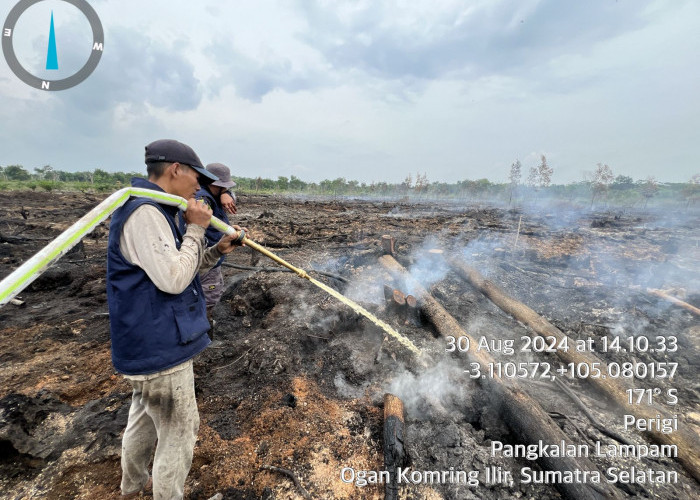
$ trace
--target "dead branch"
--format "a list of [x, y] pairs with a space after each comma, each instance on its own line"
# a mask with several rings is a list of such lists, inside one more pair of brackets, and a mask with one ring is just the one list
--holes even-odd
[[592, 448], [594, 444], [591, 440], [580, 428], [572, 418], [565, 414], [560, 412], [556, 412], [553, 411], [548, 414], [553, 417], [559, 417], [564, 419], [568, 421], [576, 430], [580, 436], [588, 442]]
[[647, 293], [657, 296], [686, 309], [700, 316], [700, 309], [688, 303], [674, 297], [661, 290], [656, 289], [646, 288]]
[[253, 348], [249, 348], [247, 351], [242, 354], [242, 355], [232, 362], [222, 366], [218, 367], [212, 368], [212, 371], [214, 371], [229, 367], [237, 362], [250, 352]]
[[[514, 379], [505, 379], [497, 377], [492, 378], [488, 377], [478, 380], [485, 390], [489, 391], [489, 396], [504, 415], [504, 421], [521, 441], [528, 443], [565, 441], [570, 444], [570, 440], [538, 403], [520, 388]], [[478, 341], [463, 330], [457, 321], [418, 283], [408, 273], [391, 255], [384, 255], [379, 258], [379, 262], [384, 268], [408, 281], [421, 303], [421, 310], [442, 336], [468, 337], [472, 346], [478, 345]], [[609, 484], [602, 485], [603, 493], [589, 484], [574, 484], [562, 483], [556, 485], [565, 496], [578, 499], [620, 498], [619, 492]], [[586, 457], [540, 457], [538, 461], [542, 467], [548, 470], [562, 471], [578, 469], [596, 470], [595, 464]], [[480, 364], [483, 372], [487, 373], [488, 364], [496, 362], [487, 352], [470, 349], [467, 355], [468, 362], [476, 362]]]
[[287, 476], [292, 479], [294, 484], [300, 492], [305, 499], [312, 500], [311, 496], [308, 492], [301, 484], [299, 480], [293, 472], [287, 469], [282, 468], [273, 466], [263, 465], [260, 470], [266, 470], [279, 473]]
[[314, 335], [308, 333], [304, 334], [309, 337], [326, 340], [329, 340], [329, 337], [320, 336]]
[[520, 215], [517, 231], [512, 250], [512, 252], [515, 252], [516, 250], [519, 237], [521, 231], [522, 215]]
[[[602, 372], [606, 374], [607, 364], [591, 352], [579, 352], [570, 346], [576, 345], [559, 329], [526, 305], [512, 298], [491, 281], [485, 279], [481, 274], [458, 259], [451, 259], [450, 264], [459, 274], [504, 311], [531, 328], [536, 336], [555, 337], [558, 345], [567, 338], [570, 347], [568, 350], [556, 349], [556, 355], [566, 363], [586, 364], [592, 368], [595, 362]], [[681, 428], [671, 433], [663, 433], [657, 430], [647, 430], [644, 434], [650, 436], [656, 443], [678, 446], [678, 460], [695, 479], [700, 483], [700, 438], [694, 433]], [[663, 418], [668, 418], [667, 412], [655, 405], [641, 405], [630, 407], [626, 390], [632, 388], [632, 385], [618, 378], [588, 377], [588, 381], [611, 401], [639, 420], [656, 419], [658, 414]]]
[[634, 445], [632, 442], [600, 423], [587, 407], [580, 399], [573, 390], [572, 390], [563, 382], [559, 379], [555, 379], [555, 382], [576, 405], [584, 414], [595, 428], [603, 434], [621, 443], [628, 445]]
[[[235, 264], [224, 262], [223, 261], [222, 266], [228, 267], [241, 270], [247, 270], [259, 272], [294, 272], [289, 269], [280, 267], [258, 267]], [[308, 272], [314, 273], [335, 279], [339, 281], [347, 283], [349, 280], [339, 275], [327, 272], [312, 269]]]
[[382, 354], [384, 345], [388, 339], [388, 335], [385, 334], [381, 343], [380, 344], [379, 348], [378, 348], [374, 358], [374, 362], [375, 364], [379, 362]]
[[0, 243], [19, 244], [23, 244], [30, 243], [34, 241], [49, 241], [53, 238], [45, 237], [30, 237], [14, 236], [4, 235], [0, 233]]

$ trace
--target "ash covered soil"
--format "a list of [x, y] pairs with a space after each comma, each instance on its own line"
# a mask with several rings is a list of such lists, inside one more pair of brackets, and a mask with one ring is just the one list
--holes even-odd
[[[433, 256], [426, 260], [425, 251], [439, 247], [447, 255], [457, 255], [575, 339], [613, 340], [616, 336], [677, 337], [677, 352], [598, 353], [606, 362], [678, 362], [674, 380], [635, 380], [637, 388], [677, 389], [678, 405], [665, 409], [679, 416], [679, 425], [696, 433], [700, 428], [700, 319], [689, 311], [648, 293], [647, 288], [663, 289], [689, 303], [700, 307], [700, 217], [697, 212], [576, 211], [548, 205], [526, 210], [427, 202], [294, 199], [270, 196], [241, 196], [233, 222], [249, 228], [253, 239], [300, 268], [341, 276], [312, 275], [364, 306], [414, 342], [426, 354], [427, 368], [419, 365], [411, 353], [377, 327], [307, 281], [290, 273], [224, 268], [228, 289], [214, 313], [216, 343], [195, 359], [196, 383], [201, 424], [192, 468], [186, 484], [187, 498], [206, 499], [220, 491], [226, 499], [288, 499], [304, 497], [288, 476], [262, 468], [273, 465], [293, 472], [313, 499], [385, 498], [383, 486], [358, 487], [340, 480], [342, 467], [375, 471], [383, 469], [383, 396], [388, 391], [402, 398], [406, 409], [406, 465], [413, 470], [483, 470], [491, 465], [513, 471], [539, 465], [522, 458], [491, 457], [490, 442], [518, 443], [487, 392], [465, 374], [466, 356], [446, 354], [446, 342], [424, 318], [412, 316], [385, 302], [383, 284], [401, 287], [379, 264], [382, 234], [396, 238], [396, 256], [474, 338], [514, 339], [517, 347], [530, 330], [505, 313]], [[105, 254], [109, 223], [104, 223], [20, 295], [25, 306], [6, 305], [0, 311], [0, 498], [119, 499], [120, 443], [130, 404], [130, 386], [112, 369], [105, 287]], [[11, 272], [103, 199], [90, 194], [5, 192], [0, 196], [0, 279]], [[554, 485], [522, 483], [513, 485], [426, 484], [402, 486], [400, 499], [531, 498], [563, 498]], [[598, 468], [634, 466], [678, 473], [676, 484], [617, 484], [621, 497], [673, 499], [696, 498], [699, 484], [672, 458], [616, 459], [592, 458]], [[615, 442], [595, 428], [573, 401], [550, 383], [518, 380], [523, 389], [537, 400], [573, 442]], [[568, 384], [600, 422], [634, 443], [645, 443], [643, 435], [623, 429], [620, 411], [581, 379]], [[244, 247], [229, 256], [227, 262], [239, 266], [274, 268], [278, 265]], [[492, 352], [497, 361], [557, 361], [549, 354]]]

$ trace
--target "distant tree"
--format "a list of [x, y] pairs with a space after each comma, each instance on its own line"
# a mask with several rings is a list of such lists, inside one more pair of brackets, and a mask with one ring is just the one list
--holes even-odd
[[277, 189], [284, 191], [287, 191], [289, 188], [289, 180], [287, 177], [283, 176], [278, 176], [277, 182], [276, 183]]
[[594, 175], [593, 181], [591, 187], [592, 193], [591, 204], [591, 208], [593, 207], [594, 201], [597, 197], [606, 196], [609, 188], [613, 181], [614, 177], [611, 168], [606, 164], [598, 163]]
[[401, 184], [401, 191], [405, 193], [409, 191], [413, 186], [413, 180], [411, 175], [410, 172]]
[[39, 179], [47, 179], [55, 180], [53, 173], [53, 169], [50, 165], [46, 165], [42, 167], [35, 167], [34, 169], [36, 173], [36, 177]]
[[104, 185], [112, 184], [113, 180], [112, 175], [108, 172], [104, 170], [98, 168], [94, 170], [93, 175], [92, 182]]
[[632, 177], [621, 175], [617, 175], [612, 184], [612, 189], [619, 190], [630, 189], [634, 187], [634, 181]]
[[517, 159], [511, 166], [509, 175], [510, 185], [510, 191], [509, 204], [511, 203], [514, 191], [515, 191], [520, 183], [522, 173], [522, 169], [521, 162]]
[[537, 189], [540, 184], [540, 178], [539, 169], [536, 167], [531, 167], [529, 170], [529, 174], [527, 178], [526, 183], [529, 187]]
[[415, 188], [416, 192], [420, 194], [428, 189], [429, 183], [427, 176], [427, 172], [422, 175], [419, 173], [416, 174]]
[[345, 178], [340, 177], [333, 180], [330, 185], [332, 191], [334, 195], [344, 194], [346, 192], [347, 182]]
[[538, 167], [539, 181], [539, 186], [544, 188], [548, 187], [551, 183], [551, 177], [553, 173], [553, 169], [547, 165], [547, 160], [545, 155], [541, 155], [541, 162]]
[[649, 200], [657, 194], [659, 190], [658, 183], [653, 176], [649, 176], [642, 184], [641, 189], [641, 195], [645, 198], [644, 207], [645, 209]]
[[1, 166], [0, 167], [0, 178], [4, 179], [2, 180], [7, 180], [7, 178], [5, 172], [5, 168]]
[[289, 186], [291, 190], [296, 191], [301, 191], [305, 189], [307, 184], [296, 177], [297, 176], [292, 175], [289, 182]]
[[4, 172], [5, 175], [8, 180], [25, 181], [30, 179], [31, 177], [30, 173], [25, 170], [22, 165], [10, 165], [5, 167]]
[[686, 208], [690, 205], [695, 203], [700, 197], [700, 173], [693, 175], [686, 185], [682, 190], [682, 194], [687, 201]]

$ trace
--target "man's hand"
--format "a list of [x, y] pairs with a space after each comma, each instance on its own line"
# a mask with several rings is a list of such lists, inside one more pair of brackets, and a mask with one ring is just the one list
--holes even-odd
[[220, 201], [222, 206], [226, 212], [233, 214], [237, 213], [236, 203], [233, 197], [227, 192], [223, 192], [220, 197]]
[[188, 207], [184, 214], [184, 219], [187, 224], [198, 224], [206, 229], [209, 225], [213, 211], [202, 201], [197, 201], [193, 198], [188, 200]]
[[241, 235], [244, 235], [248, 233], [247, 229], [235, 225], [231, 226], [239, 233], [232, 235], [225, 235], [221, 238], [217, 244], [217, 249], [223, 254], [227, 254], [231, 252], [238, 246], [242, 245]]

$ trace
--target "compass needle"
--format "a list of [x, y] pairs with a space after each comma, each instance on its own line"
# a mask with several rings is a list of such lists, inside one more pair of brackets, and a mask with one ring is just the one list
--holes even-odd
[[51, 16], [49, 40], [46, 63], [46, 70], [58, 70], [58, 63], [56, 42], [55, 35], [54, 23], [53, 10]]
[[[63, 78], [51, 80], [33, 74], [24, 67], [18, 58], [13, 43], [16, 25], [21, 16], [31, 7], [42, 2], [44, 0], [19, 0], [10, 11], [5, 20], [0, 36], [3, 55], [13, 73], [26, 84], [43, 91], [55, 91], [66, 90], [79, 84], [91, 75], [100, 61], [104, 47], [104, 32], [99, 16], [87, 0], [62, 0], [67, 4], [77, 8], [87, 21], [92, 32], [92, 39], [86, 39], [82, 50], [90, 55], [84, 65], [72, 74]], [[55, 27], [53, 10], [51, 10], [48, 45], [46, 56], [46, 70], [59, 70]], [[72, 52], [71, 45], [67, 47], [62, 47], [63, 69], [66, 70], [66, 52]], [[65, 19], [61, 27], [63, 36], [65, 36]], [[61, 13], [57, 11], [59, 18]]]

